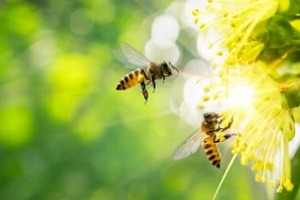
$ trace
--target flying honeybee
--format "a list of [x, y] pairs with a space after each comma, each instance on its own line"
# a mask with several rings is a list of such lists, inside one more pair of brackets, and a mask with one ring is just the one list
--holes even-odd
[[[172, 70], [176, 70], [179, 73], [178, 69], [176, 68], [169, 62], [156, 63], [149, 60], [144, 56], [128, 44], [122, 44], [121, 47], [122, 52], [127, 59], [130, 63], [139, 66], [147, 66], [146, 70], [139, 68], [130, 72], [130, 73], [126, 75], [121, 79], [117, 85], [116, 90], [125, 90], [139, 84], [141, 85], [143, 95], [146, 103], [148, 98], [148, 92], [146, 89], [146, 84], [152, 83], [153, 91], [154, 93], [156, 86], [155, 80], [160, 79], [164, 81], [166, 77], [172, 76]], [[149, 81], [146, 83], [144, 82]]]
[[[213, 112], [209, 112], [204, 114], [204, 119], [202, 123], [201, 128], [199, 129], [193, 134], [176, 150], [174, 155], [174, 159], [179, 159], [184, 158], [196, 152], [199, 147], [201, 143], [204, 150], [208, 159], [213, 166], [220, 168], [221, 162], [220, 154], [217, 147], [216, 143], [223, 142], [216, 138], [216, 132], [223, 132], [231, 127], [233, 121], [231, 120], [226, 127], [220, 127], [222, 122], [221, 116]], [[224, 137], [225, 140], [236, 134], [225, 134]]]

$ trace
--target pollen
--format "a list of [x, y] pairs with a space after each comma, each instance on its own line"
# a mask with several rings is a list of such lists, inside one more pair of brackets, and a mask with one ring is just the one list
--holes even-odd
[[283, 189], [283, 186], [279, 185], [281, 186], [278, 186], [277, 191], [276, 189], [277, 193], [281, 193]]
[[243, 157], [241, 160], [241, 165], [245, 166], [249, 163], [247, 158]]
[[198, 9], [194, 9], [193, 11], [192, 9], [192, 15], [196, 17], [199, 16], [199, 10]]
[[294, 186], [289, 179], [287, 179], [284, 184], [283, 184], [285, 188], [289, 191], [293, 190]]
[[205, 108], [205, 105], [203, 104], [199, 104], [198, 107], [201, 111], [202, 110]]
[[217, 54], [218, 56], [222, 56], [223, 54], [223, 52], [222, 51], [218, 51]]
[[254, 154], [251, 154], [249, 155], [247, 160], [251, 162], [254, 161]]
[[256, 173], [255, 176], [255, 180], [256, 182], [260, 182], [261, 181], [261, 177], [259, 173]]
[[234, 149], [230, 152], [232, 152], [232, 154], [236, 155], [240, 152], [238, 150]]
[[205, 96], [201, 99], [205, 102], [206, 102], [210, 100], [210, 97], [209, 96]]
[[221, 142], [225, 141], [225, 137], [224, 137], [223, 133], [219, 132], [216, 137], [216, 138], [220, 140], [220, 142]]
[[210, 88], [208, 87], [204, 87], [203, 89], [205, 93], [209, 92], [210, 90]]
[[213, 99], [216, 100], [220, 97], [216, 94], [214, 96], [213, 94]]
[[138, 77], [138, 82], [140, 83], [144, 81], [145, 79], [143, 75], [139, 74]]
[[205, 23], [201, 23], [200, 25], [199, 23], [199, 28], [201, 29], [205, 28], [206, 24]]
[[270, 180], [269, 183], [268, 183], [270, 188], [274, 188], [275, 187], [275, 183], [274, 180]]

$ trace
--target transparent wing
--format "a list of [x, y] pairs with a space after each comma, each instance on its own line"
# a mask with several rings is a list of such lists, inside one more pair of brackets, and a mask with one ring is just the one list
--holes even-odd
[[178, 160], [176, 159], [181, 159], [187, 157], [192, 154], [196, 152], [200, 145], [203, 137], [203, 133], [202, 135], [199, 128], [197, 131], [196, 131], [177, 148], [174, 154], [173, 159]]
[[140, 66], [147, 66], [150, 61], [143, 55], [131, 46], [128, 44], [125, 43], [121, 45], [121, 48], [122, 52], [129, 62], [135, 65]]

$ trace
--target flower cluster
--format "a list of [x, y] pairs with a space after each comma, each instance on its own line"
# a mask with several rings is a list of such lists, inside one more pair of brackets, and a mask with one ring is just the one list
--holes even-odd
[[208, 96], [214, 96], [218, 95], [218, 99], [224, 102], [224, 106], [223, 117], [229, 119], [234, 118], [234, 122], [232, 126], [240, 130], [232, 145], [233, 153], [241, 155], [241, 162], [243, 166], [251, 163], [252, 169], [256, 174], [255, 180], [268, 183], [270, 187], [275, 187], [278, 181], [279, 185], [277, 191], [280, 192], [284, 188], [290, 191], [293, 187], [291, 179], [290, 163], [288, 149], [288, 143], [293, 137], [295, 133], [294, 122], [288, 106], [281, 101], [283, 97], [279, 90], [278, 85], [271, 77], [264, 73], [265, 65], [263, 62], [257, 62], [250, 66], [231, 66], [231, 70], [227, 77], [227, 84], [222, 84], [222, 80], [217, 84], [215, 83], [211, 90], [208, 91]]
[[275, 0], [251, 1], [244, 0], [240, 1], [210, 1], [198, 8], [192, 11], [192, 15], [195, 17], [194, 22], [198, 27], [204, 37], [212, 32], [219, 33], [217, 36], [208, 40], [208, 47], [211, 48], [215, 45], [220, 45], [216, 54], [221, 55], [224, 48], [230, 52], [230, 56], [227, 57], [227, 62], [233, 63], [238, 62], [247, 62], [254, 61], [263, 48], [264, 44], [258, 40], [258, 37], [262, 31], [263, 23], [275, 13], [278, 7], [278, 2]]
[[[295, 126], [300, 120], [295, 114], [296, 109], [300, 104], [300, 84], [299, 75], [300, 57], [299, 59], [300, 31], [299, 6], [292, 7], [297, 1], [289, 0], [186, 0], [185, 3], [177, 2], [172, 3], [161, 17], [157, 17], [155, 21], [166, 15], [172, 22], [159, 27], [160, 32], [174, 34], [165, 38], [171, 38], [172, 43], [180, 43], [194, 55], [195, 59], [189, 61], [184, 70], [184, 78], [178, 81], [184, 81], [183, 92], [183, 98], [176, 102], [176, 97], [172, 103], [173, 110], [177, 112], [185, 119], [191, 123], [199, 123], [199, 120], [204, 112], [216, 112], [221, 113], [225, 123], [233, 118], [232, 128], [238, 132], [232, 144], [232, 151], [234, 155], [240, 155], [242, 165], [250, 165], [256, 175], [254, 180], [267, 183], [271, 188], [277, 188], [277, 193], [285, 189], [289, 192], [293, 189], [290, 158], [290, 142], [295, 140]], [[153, 42], [166, 44], [170, 41], [162, 38], [164, 42], [153, 37], [149, 42]], [[177, 50], [172, 55], [177, 62], [180, 58]], [[156, 31], [154, 22], [152, 33]], [[172, 29], [171, 24], [177, 24]], [[177, 102], [179, 109], [175, 110]], [[222, 134], [216, 137], [222, 138]], [[196, 37], [195, 41], [190, 39]]]
[[[195, 27], [199, 32], [201, 50], [199, 52], [202, 56], [203, 49], [212, 50], [209, 59], [217, 74], [204, 83], [200, 80], [202, 98], [198, 100], [198, 108], [205, 110], [215, 109], [211, 107], [217, 103], [222, 105], [222, 114], [225, 119], [234, 119], [232, 126], [239, 132], [232, 145], [234, 154], [240, 154], [242, 165], [252, 165], [251, 169], [256, 173], [255, 180], [265, 182], [272, 188], [277, 187], [277, 192], [281, 192], [283, 188], [290, 191], [294, 188], [291, 182], [291, 167], [289, 155], [289, 141], [293, 140], [295, 133], [295, 125], [293, 113], [293, 108], [299, 106], [300, 102], [290, 97], [294, 94], [299, 92], [300, 84], [299, 80], [290, 74], [291, 63], [300, 63], [299, 58], [295, 59], [295, 49], [299, 48], [299, 34], [293, 18], [283, 14], [289, 11], [289, 1], [265, 0], [228, 0], [224, 1], [218, 0], [208, 0], [208, 1], [191, 10]], [[223, 58], [215, 62], [218, 56]], [[186, 91], [190, 89], [185, 87]]]

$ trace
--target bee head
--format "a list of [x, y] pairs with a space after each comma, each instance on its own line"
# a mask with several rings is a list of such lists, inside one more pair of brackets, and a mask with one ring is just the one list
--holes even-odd
[[213, 112], [206, 112], [208, 113], [204, 113], [203, 117], [204, 115], [204, 120], [207, 122], [211, 122], [215, 120], [218, 116], [219, 115]]
[[161, 63], [161, 68], [163, 72], [164, 75], [167, 76], [171, 76], [172, 74], [171, 68], [169, 66], [166, 62], [162, 62], [164, 63]]
[[164, 75], [167, 76], [171, 76], [172, 74], [172, 69], [177, 71], [179, 73], [178, 69], [174, 67], [171, 63], [171, 62], [166, 63], [165, 60], [162, 64], [161, 62], [161, 68], [163, 72]]

